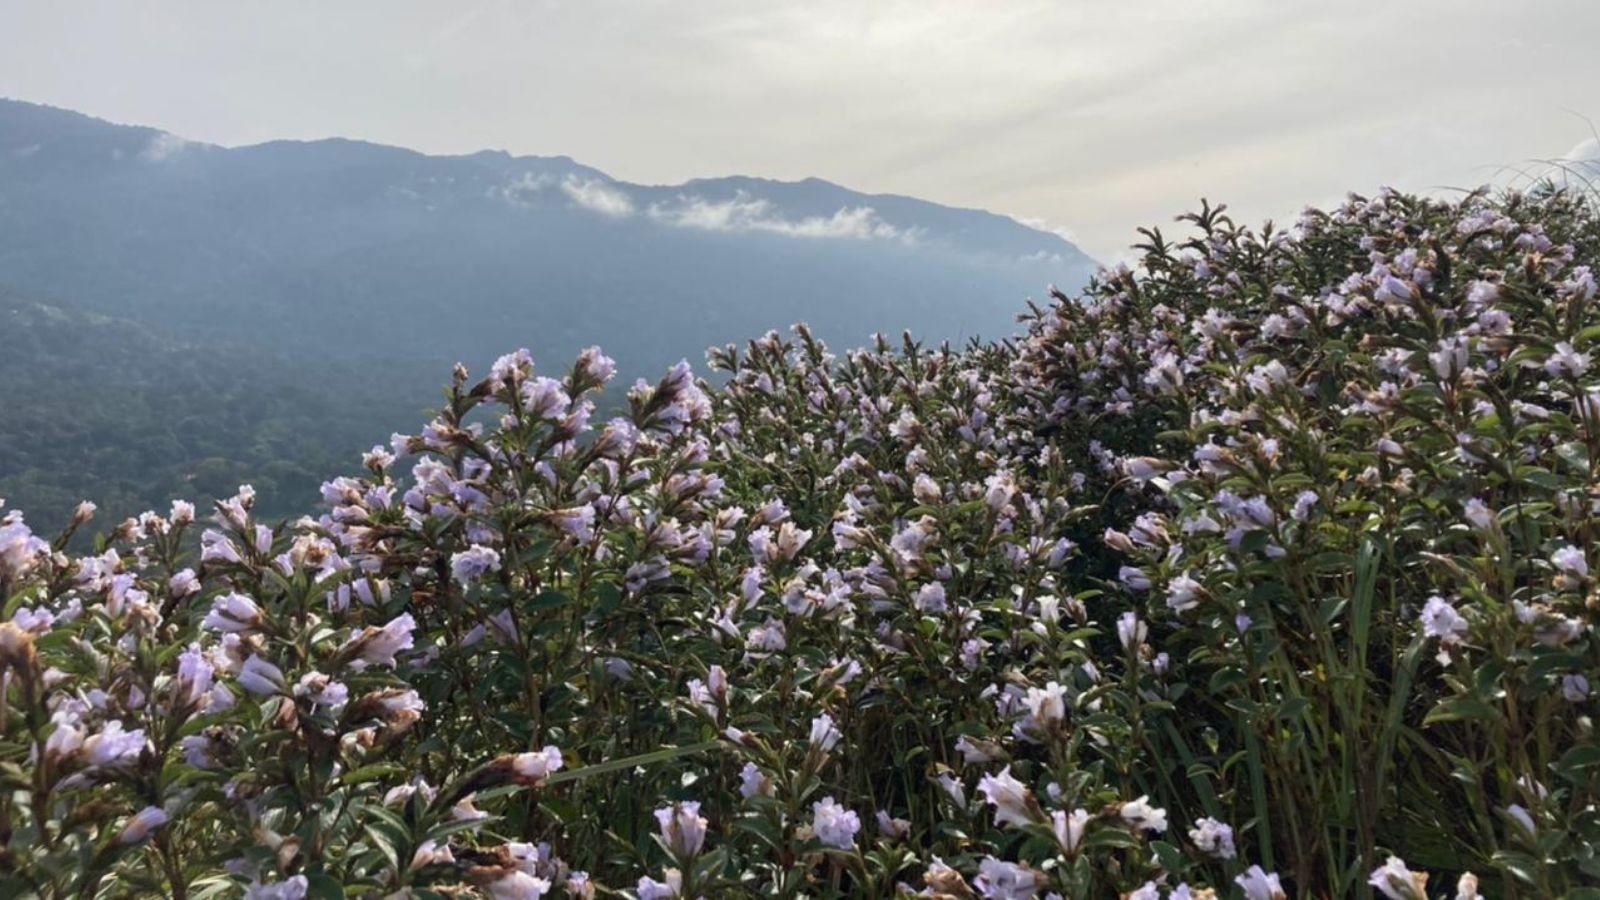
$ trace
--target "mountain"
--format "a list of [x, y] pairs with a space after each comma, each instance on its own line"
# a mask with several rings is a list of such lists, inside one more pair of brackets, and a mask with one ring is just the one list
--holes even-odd
[[24, 291], [64, 295], [90, 309], [136, 319], [193, 339], [240, 338], [289, 354], [481, 360], [522, 342], [545, 356], [564, 357], [587, 343], [604, 342], [616, 357], [651, 370], [719, 343], [807, 319], [824, 337], [857, 343], [874, 331], [908, 328], [933, 340], [1010, 333], [1013, 312], [1050, 282], [1075, 287], [1093, 267], [1089, 258], [1061, 238], [991, 213], [945, 207], [906, 197], [862, 194], [818, 179], [790, 183], [751, 178], [704, 179], [666, 187], [630, 185], [564, 157], [516, 157], [499, 152], [443, 157], [350, 140], [280, 141], [234, 149], [196, 143], [153, 129], [116, 125], [48, 107], [6, 100], [0, 103], [0, 282]]
[[[442, 157], [353, 140], [282, 141], [232, 148], [190, 141], [156, 129], [114, 124], [52, 107], [0, 99], [0, 285], [37, 302], [113, 318], [189, 352], [251, 359], [280, 380], [335, 396], [360, 388], [388, 416], [352, 452], [414, 423], [416, 398], [434, 397], [452, 362], [464, 361], [478, 371], [501, 352], [527, 345], [549, 369], [560, 369], [585, 345], [600, 344], [623, 364], [625, 376], [653, 375], [682, 357], [698, 362], [704, 349], [805, 320], [831, 344], [857, 346], [874, 332], [910, 329], [929, 342], [1008, 335], [1023, 301], [1053, 283], [1069, 289], [1085, 282], [1094, 264], [1066, 240], [1003, 216], [897, 196], [864, 194], [818, 179], [788, 182], [742, 177], [701, 179], [670, 186], [632, 185], [565, 157], [512, 156], [501, 151]], [[65, 350], [66, 355], [93, 352], [87, 344]]]

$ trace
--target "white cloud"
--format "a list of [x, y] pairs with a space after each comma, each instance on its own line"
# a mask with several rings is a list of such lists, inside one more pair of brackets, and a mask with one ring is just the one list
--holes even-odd
[[1502, 180], [1514, 186], [1525, 188], [1534, 183], [1547, 181], [1561, 187], [1578, 189], [1594, 195], [1600, 188], [1600, 139], [1592, 137], [1581, 141], [1561, 157], [1522, 165], [1506, 167]]
[[509, 202], [518, 205], [531, 205], [543, 191], [554, 183], [554, 176], [544, 173], [523, 172], [518, 177], [499, 187], [490, 189], [491, 196], [496, 193]]
[[1061, 225], [1054, 224], [1045, 219], [1019, 216], [1014, 218], [1020, 223], [1032, 229], [1054, 235], [1075, 246], [1081, 245], [1082, 241], [1071, 229]]
[[631, 198], [621, 190], [599, 179], [584, 179], [570, 175], [561, 182], [561, 189], [572, 202], [580, 207], [611, 218], [626, 218], [634, 215], [635, 207]]
[[800, 238], [849, 239], [885, 239], [915, 244], [921, 229], [900, 229], [882, 220], [873, 208], [865, 206], [843, 207], [828, 216], [810, 216], [797, 219], [787, 219], [767, 200], [739, 191], [729, 200], [713, 201], [697, 196], [684, 196], [671, 204], [653, 203], [647, 211], [651, 218], [670, 226], [731, 233], [767, 233]]
[[140, 158], [149, 162], [159, 162], [164, 161], [182, 152], [190, 145], [190, 141], [177, 135], [161, 132], [154, 136], [140, 152]]
[[1571, 163], [1600, 164], [1600, 140], [1592, 137], [1580, 142], [1565, 154], [1561, 161]]

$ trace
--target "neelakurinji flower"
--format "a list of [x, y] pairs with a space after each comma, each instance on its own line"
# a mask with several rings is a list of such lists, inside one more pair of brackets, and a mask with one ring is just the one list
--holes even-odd
[[855, 837], [860, 828], [860, 821], [857, 813], [840, 806], [830, 795], [813, 804], [811, 828], [819, 841], [829, 847], [846, 850], [854, 848]]

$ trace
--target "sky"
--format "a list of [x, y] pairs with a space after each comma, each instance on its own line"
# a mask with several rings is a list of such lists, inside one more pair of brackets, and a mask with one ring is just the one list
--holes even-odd
[[0, 94], [230, 146], [283, 138], [353, 137], [445, 154], [499, 148], [516, 154], [567, 155], [626, 181], [659, 184], [734, 173], [796, 180], [815, 175], [866, 192], [903, 194], [1003, 213], [1062, 232], [1099, 260], [1123, 259], [1139, 225], [1165, 225], [1205, 195], [1252, 223], [1383, 186], [1443, 191], [1509, 179], [1532, 161], [1560, 157], [1593, 135], [1600, 118], [1600, 2], [1193, 0], [1056, 0], [1052, 2], [762, 2], [758, 0], [561, 0], [273, 2], [0, 2]]

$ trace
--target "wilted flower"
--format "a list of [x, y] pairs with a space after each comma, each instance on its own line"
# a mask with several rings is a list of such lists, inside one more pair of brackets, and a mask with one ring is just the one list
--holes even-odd
[[1561, 341], [1555, 344], [1554, 350], [1545, 362], [1545, 370], [1553, 377], [1565, 377], [1578, 378], [1588, 371], [1592, 357], [1586, 353], [1577, 352], [1569, 342]]
[[347, 704], [349, 697], [349, 690], [344, 684], [332, 680], [322, 673], [308, 672], [298, 681], [294, 689], [294, 696], [307, 698], [312, 704], [334, 711], [341, 709]]
[[1481, 500], [1474, 497], [1467, 500], [1464, 505], [1464, 515], [1473, 527], [1481, 531], [1489, 531], [1495, 527], [1497, 521], [1494, 512]]
[[1004, 758], [1005, 752], [1003, 748], [995, 742], [982, 739], [975, 739], [966, 735], [961, 735], [956, 741], [954, 747], [957, 752], [961, 754], [964, 762], [969, 765], [984, 764]]
[[18, 580], [27, 575], [38, 563], [41, 556], [49, 551], [48, 544], [35, 536], [19, 517], [0, 520], [0, 584], [7, 579]]
[[553, 773], [563, 768], [564, 762], [561, 752], [558, 748], [548, 745], [539, 751], [519, 753], [510, 758], [510, 768], [517, 782], [524, 785], [535, 786], [541, 784]]
[[657, 881], [647, 876], [642, 876], [637, 883], [635, 892], [640, 900], [667, 900], [679, 897], [682, 886], [682, 876], [680, 870], [670, 868], [663, 872], [663, 881]]
[[879, 810], [876, 814], [876, 820], [879, 833], [884, 839], [895, 841], [903, 840], [909, 835], [911, 824], [907, 819], [893, 817], [883, 810]]
[[380, 665], [392, 667], [396, 665], [396, 654], [414, 647], [415, 619], [408, 613], [404, 613], [380, 628], [370, 626], [361, 633], [352, 637], [349, 644], [358, 662], [363, 665]]
[[1066, 712], [1065, 695], [1067, 690], [1060, 684], [1052, 680], [1042, 688], [1032, 687], [1027, 689], [1024, 702], [1035, 725], [1043, 729], [1049, 729], [1064, 721]]
[[1426, 900], [1426, 891], [1427, 873], [1412, 873], [1398, 856], [1390, 856], [1385, 863], [1371, 873], [1368, 883], [1390, 900]]

